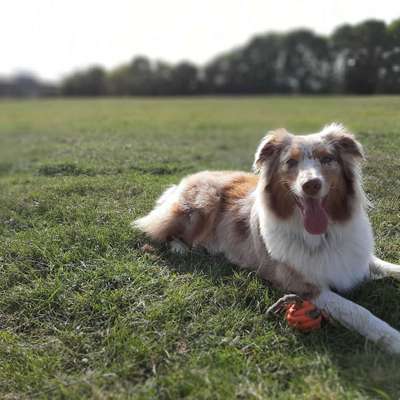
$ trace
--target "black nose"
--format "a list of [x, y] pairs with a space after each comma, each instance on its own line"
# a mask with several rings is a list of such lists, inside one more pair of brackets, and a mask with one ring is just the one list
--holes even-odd
[[302, 188], [305, 193], [312, 196], [318, 194], [319, 191], [321, 190], [322, 184], [321, 180], [319, 178], [315, 178], [308, 181], [302, 185]]

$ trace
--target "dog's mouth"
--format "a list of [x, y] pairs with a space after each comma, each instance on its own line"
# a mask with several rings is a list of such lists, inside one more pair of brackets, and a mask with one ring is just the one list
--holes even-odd
[[302, 198], [296, 198], [296, 202], [301, 212], [303, 219], [304, 226], [307, 232], [313, 235], [319, 235], [323, 234], [327, 231], [328, 223], [328, 216], [324, 206], [324, 199], [321, 198], [306, 197]]

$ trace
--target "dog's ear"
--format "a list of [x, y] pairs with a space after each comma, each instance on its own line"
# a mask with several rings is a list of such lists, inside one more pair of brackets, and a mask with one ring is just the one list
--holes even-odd
[[288, 132], [284, 129], [279, 129], [275, 131], [270, 131], [262, 140], [259, 145], [255, 154], [255, 157], [253, 165], [253, 171], [256, 173], [260, 173], [260, 172], [264, 166], [266, 167], [274, 162], [277, 158], [284, 146], [286, 141], [285, 139], [289, 136]]
[[324, 128], [323, 132], [325, 133], [326, 137], [328, 143], [332, 144], [338, 153], [343, 156], [349, 156], [354, 158], [360, 160], [364, 159], [364, 152], [361, 144], [355, 139], [354, 135], [347, 130], [343, 125], [339, 124], [332, 124]]

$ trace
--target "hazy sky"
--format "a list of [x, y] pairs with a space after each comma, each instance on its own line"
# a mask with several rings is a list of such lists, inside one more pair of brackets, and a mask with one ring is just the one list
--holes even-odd
[[153, 58], [174, 62], [188, 60], [201, 64], [207, 61], [220, 52], [245, 43], [254, 34], [270, 31], [285, 31], [298, 27], [309, 27], [320, 33], [330, 33], [336, 26], [345, 22], [355, 23], [368, 18], [378, 18], [389, 22], [400, 16], [400, 0], [197, 0], [0, 0], [0, 74], [9, 74], [16, 71], [29, 70], [43, 78], [56, 79], [77, 68], [95, 64], [111, 67], [130, 60], [135, 55], [142, 54]]

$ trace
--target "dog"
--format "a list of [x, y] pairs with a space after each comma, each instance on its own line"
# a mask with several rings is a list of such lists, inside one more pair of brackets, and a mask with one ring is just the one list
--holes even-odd
[[285, 293], [295, 294], [310, 301], [328, 316], [385, 348], [390, 352], [400, 354], [400, 333], [365, 309], [341, 296], [367, 280], [391, 276], [400, 279], [400, 266], [383, 261], [374, 255], [374, 241], [372, 229], [367, 213], [368, 201], [362, 187], [361, 162], [364, 157], [362, 146], [343, 125], [335, 123], [326, 126], [318, 133], [306, 135], [294, 135], [283, 129], [271, 131], [264, 137], [256, 150], [252, 173], [230, 171], [205, 171], [186, 177], [178, 184], [167, 189], [157, 201], [155, 208], [146, 216], [132, 223], [155, 241], [170, 242], [172, 250], [183, 253], [190, 248], [201, 247], [212, 253], [222, 253], [230, 261], [238, 266], [256, 271], [260, 277]]

